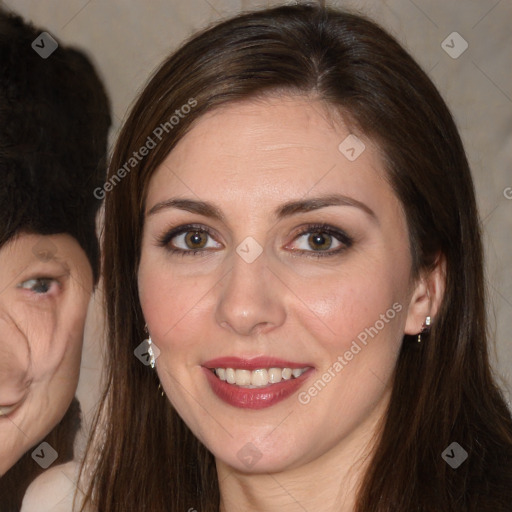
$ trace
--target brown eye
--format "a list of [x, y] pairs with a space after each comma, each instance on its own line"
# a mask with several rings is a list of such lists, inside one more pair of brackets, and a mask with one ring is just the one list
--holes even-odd
[[184, 241], [188, 248], [193, 250], [196, 249], [201, 249], [205, 247], [207, 243], [209, 234], [199, 231], [190, 231], [185, 234]]
[[171, 253], [183, 255], [187, 254], [194, 255], [205, 254], [210, 251], [220, 249], [224, 246], [218, 242], [207, 228], [201, 228], [197, 226], [189, 225], [176, 227], [159, 239], [159, 245], [163, 247]]
[[321, 232], [316, 232], [310, 234], [308, 238], [308, 243], [311, 248], [316, 251], [321, 250], [327, 250], [331, 248], [333, 240], [331, 235]]
[[352, 246], [354, 240], [340, 229], [329, 225], [311, 225], [304, 228], [301, 231], [295, 238], [292, 244], [286, 248], [305, 254], [314, 255], [315, 257], [324, 256], [336, 256]]

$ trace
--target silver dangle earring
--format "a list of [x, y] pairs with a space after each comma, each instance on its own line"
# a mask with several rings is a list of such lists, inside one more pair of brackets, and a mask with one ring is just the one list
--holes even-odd
[[155, 358], [153, 349], [152, 344], [151, 336], [149, 336], [147, 340], [148, 346], [148, 353], [150, 357], [150, 362], [151, 368], [155, 368]]
[[422, 329], [418, 335], [417, 343], [421, 343], [421, 334], [428, 331], [429, 328], [431, 324], [431, 317], [429, 316], [427, 316], [425, 320], [425, 322], [422, 328]]
[[152, 344], [152, 340], [150, 335], [146, 323], [145, 328], [145, 330], [148, 334], [148, 338], [145, 340], [148, 346], [147, 354], [149, 355], [150, 359], [150, 364], [151, 368], [155, 369], [155, 357], [153, 348]]
[[[155, 369], [155, 361], [156, 359], [154, 350], [153, 345], [153, 343], [146, 324], [144, 328], [145, 332], [148, 334], [148, 338], [143, 341], [146, 341], [148, 347], [147, 352], [148, 357], [149, 355], [150, 360], [150, 364], [151, 368]], [[162, 386], [161, 383], [159, 383], [157, 392], [164, 398], [165, 394]]]

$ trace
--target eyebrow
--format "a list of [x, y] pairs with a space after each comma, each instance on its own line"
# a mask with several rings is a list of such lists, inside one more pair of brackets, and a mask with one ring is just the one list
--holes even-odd
[[[378, 222], [375, 212], [365, 204], [357, 200], [347, 196], [336, 194], [332, 194], [303, 200], [289, 201], [278, 207], [274, 212], [276, 219], [282, 219], [296, 214], [308, 212], [331, 206], [348, 206], [358, 208], [367, 214], [374, 222]], [[147, 216], [153, 215], [163, 210], [174, 208], [196, 213], [203, 216], [215, 219], [221, 222], [225, 222], [225, 218], [220, 209], [213, 204], [208, 202], [183, 198], [172, 198], [155, 204], [148, 212]]]

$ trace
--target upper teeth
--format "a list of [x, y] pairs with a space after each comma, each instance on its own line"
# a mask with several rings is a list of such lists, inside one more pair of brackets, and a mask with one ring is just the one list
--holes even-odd
[[219, 379], [238, 386], [251, 388], [258, 387], [263, 387], [269, 384], [275, 384], [285, 380], [298, 377], [309, 368], [305, 367], [300, 369], [282, 368], [257, 369], [252, 371], [243, 369], [223, 368], [217, 368], [214, 370]]

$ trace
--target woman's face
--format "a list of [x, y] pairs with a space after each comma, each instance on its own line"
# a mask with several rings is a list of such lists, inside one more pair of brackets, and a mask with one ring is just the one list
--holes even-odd
[[0, 248], [0, 437], [2, 441], [0, 451], [0, 475], [4, 474], [24, 453], [44, 438], [63, 417], [75, 393], [78, 379], [85, 319], [92, 290], [92, 270], [85, 254], [75, 239], [65, 234], [46, 236], [31, 234], [22, 234]]
[[321, 102], [289, 97], [229, 105], [201, 117], [153, 175], [148, 188], [139, 278], [140, 300], [152, 339], [160, 351], [156, 368], [166, 394], [189, 427], [221, 462], [242, 471], [278, 471], [325, 459], [356, 439], [366, 437], [383, 413], [389, 395], [393, 371], [404, 332], [418, 333], [424, 319], [419, 304], [424, 305], [424, 290], [411, 279], [411, 260], [406, 223], [400, 204], [387, 181], [376, 145], [359, 133], [355, 139], [343, 122], [332, 123]]

